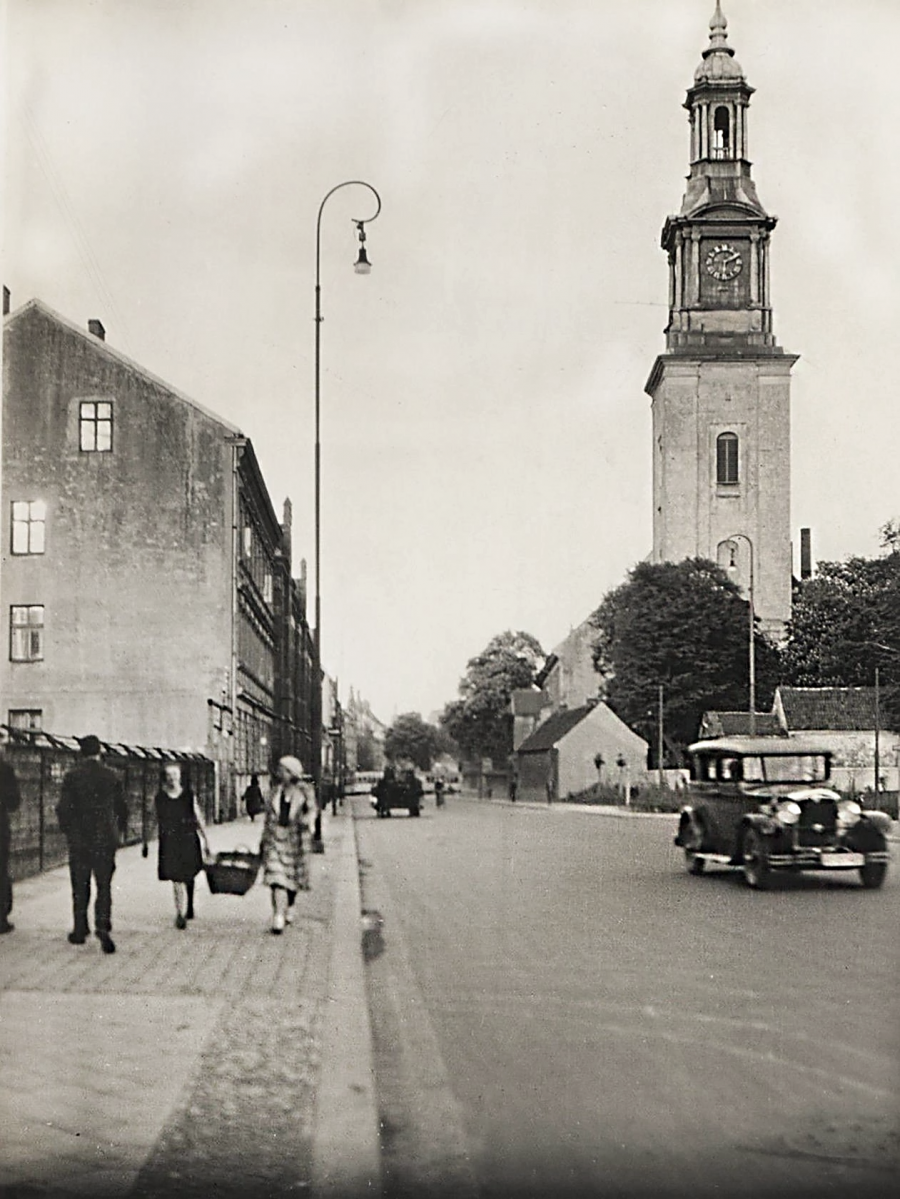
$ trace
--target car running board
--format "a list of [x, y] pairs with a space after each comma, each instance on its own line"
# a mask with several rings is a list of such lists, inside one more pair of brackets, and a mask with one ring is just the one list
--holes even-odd
[[736, 864], [732, 856], [728, 855], [708, 852], [696, 852], [691, 855], [696, 859], [702, 860], [707, 863], [726, 866]]

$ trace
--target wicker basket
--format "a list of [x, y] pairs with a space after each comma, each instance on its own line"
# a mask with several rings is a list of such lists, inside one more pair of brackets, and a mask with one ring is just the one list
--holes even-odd
[[217, 852], [214, 862], [206, 863], [204, 867], [210, 891], [215, 894], [226, 894], [245, 895], [254, 884], [261, 864], [261, 856], [243, 847], [231, 851]]

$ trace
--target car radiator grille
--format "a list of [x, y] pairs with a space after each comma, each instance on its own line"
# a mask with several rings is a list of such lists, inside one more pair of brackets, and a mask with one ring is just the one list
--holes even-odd
[[797, 846], [816, 847], [831, 844], [835, 841], [837, 822], [837, 806], [834, 800], [827, 799], [819, 801], [809, 801], [801, 804], [801, 814], [797, 827]]

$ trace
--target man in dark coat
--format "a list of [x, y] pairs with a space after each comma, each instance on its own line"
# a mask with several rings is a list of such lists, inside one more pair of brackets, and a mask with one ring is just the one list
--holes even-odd
[[9, 920], [9, 915], [12, 909], [12, 883], [9, 870], [9, 861], [11, 842], [11, 834], [9, 814], [19, 808], [21, 801], [20, 789], [14, 770], [5, 757], [0, 756], [0, 935], [13, 931], [14, 926]]
[[82, 760], [65, 775], [62, 785], [62, 795], [56, 810], [59, 826], [68, 841], [70, 874], [73, 900], [74, 926], [67, 939], [74, 945], [84, 944], [89, 931], [88, 916], [92, 874], [96, 889], [94, 912], [95, 932], [105, 953], [115, 953], [115, 945], [111, 937], [111, 882], [115, 867], [115, 852], [127, 826], [127, 808], [119, 775], [101, 763], [101, 746], [97, 736], [78, 738]]

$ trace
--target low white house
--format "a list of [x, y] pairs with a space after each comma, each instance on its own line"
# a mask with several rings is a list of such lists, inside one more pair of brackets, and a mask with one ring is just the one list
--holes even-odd
[[[841, 790], [858, 791], [875, 790], [875, 758], [876, 724], [883, 722], [876, 719], [875, 689], [871, 687], [797, 687], [781, 686], [775, 692], [773, 711], [788, 735], [799, 735], [806, 739], [813, 738], [832, 751], [832, 778]], [[900, 771], [900, 733], [881, 727], [878, 734], [880, 791], [897, 791]]]
[[635, 733], [603, 702], [570, 709], [561, 707], [533, 731], [518, 748], [516, 755], [517, 781], [517, 796], [522, 799], [556, 801], [582, 791], [599, 781], [607, 782], [627, 791], [636, 784], [646, 783], [648, 743]]

